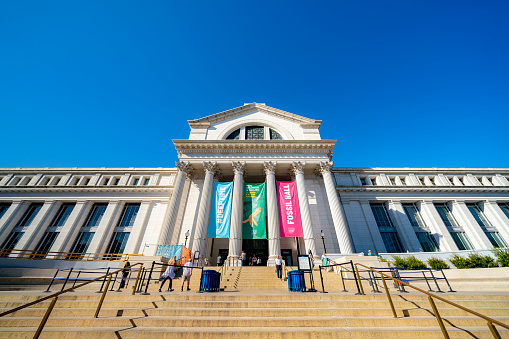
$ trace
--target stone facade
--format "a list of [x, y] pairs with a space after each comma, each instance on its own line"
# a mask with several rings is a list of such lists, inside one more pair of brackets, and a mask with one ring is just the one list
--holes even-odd
[[[332, 154], [336, 140], [322, 140], [319, 132], [320, 122], [259, 104], [254, 103], [188, 122], [191, 128], [189, 140], [173, 140], [179, 159], [176, 168], [54, 168], [0, 169], [0, 244], [8, 248], [67, 252], [87, 247], [85, 251], [99, 253], [117, 251], [154, 255], [157, 244], [183, 244], [213, 262], [220, 253], [237, 259], [243, 249], [263, 256], [270, 263], [278, 254], [294, 262], [298, 250], [302, 254], [311, 250], [317, 259], [321, 253], [386, 253], [394, 250], [416, 252], [432, 250], [441, 251], [456, 251], [465, 247], [473, 249], [488, 249], [498, 242], [509, 243], [509, 169], [401, 168], [333, 168]], [[267, 240], [262, 242], [246, 242], [241, 235], [242, 189], [244, 183], [267, 182]], [[207, 230], [213, 181], [234, 181], [230, 239], [206, 239]], [[304, 236], [298, 239], [280, 238], [275, 181], [296, 181]]]

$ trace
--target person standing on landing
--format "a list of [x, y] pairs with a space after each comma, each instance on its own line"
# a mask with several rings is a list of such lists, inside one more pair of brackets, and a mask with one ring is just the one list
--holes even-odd
[[191, 278], [193, 265], [190, 259], [185, 263], [183, 270], [182, 282], [181, 291], [183, 291], [184, 285], [184, 284], [187, 280], [187, 291], [191, 290], [190, 289], [189, 284], [190, 286], [190, 280]]
[[169, 286], [168, 290], [171, 292], [175, 290], [172, 287], [172, 282], [175, 276], [174, 269], [173, 270], [175, 263], [176, 258], [175, 255], [172, 259], [173, 263], [172, 265], [168, 265], [165, 271], [161, 276], [163, 278], [164, 278], [160, 285], [159, 290], [159, 292], [162, 292], [162, 288], [165, 282], [169, 279]]
[[277, 273], [277, 277], [282, 280], [282, 260], [278, 254], [277, 257], [275, 260], [275, 265]]

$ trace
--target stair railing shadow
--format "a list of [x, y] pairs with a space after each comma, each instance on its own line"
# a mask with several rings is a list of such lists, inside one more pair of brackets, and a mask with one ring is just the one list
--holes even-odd
[[[460, 309], [485, 320], [494, 338], [501, 339], [501, 337], [495, 325], [502, 327], [509, 330], [509, 326], [501, 322], [487, 316], [481, 314], [470, 309], [428, 292], [391, 276], [380, 271], [359, 263], [354, 263], [358, 275], [358, 266], [363, 267], [365, 272], [367, 270], [380, 275], [383, 284], [394, 318], [397, 318], [396, 311], [386, 283], [386, 278], [393, 280], [395, 284], [400, 284], [409, 287], [428, 296], [428, 300], [431, 306], [434, 315], [438, 323], [445, 338], [449, 338], [447, 330], [436, 306], [434, 299], [441, 301], [452, 306]], [[361, 280], [359, 280], [360, 286], [360, 290], [362, 291], [362, 295], [365, 295]], [[447, 324], [451, 324], [448, 320]]]
[[[2, 317], [20, 310], [34, 305], [47, 300], [52, 299], [52, 300], [45, 313], [33, 338], [38, 339], [60, 295], [76, 290], [93, 282], [96, 282], [106, 278], [108, 278], [106, 286], [103, 291], [95, 313], [94, 318], [98, 317], [101, 307], [103, 303], [113, 276], [113, 275], [117, 276], [119, 272], [123, 272], [127, 270], [132, 270], [132, 268], [139, 265], [138, 273], [142, 272], [141, 271], [142, 263], [137, 263], [132, 265], [124, 267], [115, 271], [106, 274], [97, 278], [72, 287], [50, 295], [25, 304], [7, 311], [0, 313], [0, 317]], [[136, 289], [136, 285], [139, 279], [139, 273], [135, 285], [133, 288], [133, 294]]]

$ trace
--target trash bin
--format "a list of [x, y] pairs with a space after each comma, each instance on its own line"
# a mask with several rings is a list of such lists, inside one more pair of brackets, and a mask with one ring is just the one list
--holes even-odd
[[220, 273], [214, 270], [204, 270], [202, 276], [201, 284], [200, 287], [200, 291], [205, 292], [215, 292], [219, 291], [220, 281]]
[[304, 277], [304, 273], [297, 270], [293, 270], [293, 271], [288, 272], [287, 276], [288, 278], [288, 285], [289, 291], [296, 292], [300, 292], [305, 290], [306, 289]]

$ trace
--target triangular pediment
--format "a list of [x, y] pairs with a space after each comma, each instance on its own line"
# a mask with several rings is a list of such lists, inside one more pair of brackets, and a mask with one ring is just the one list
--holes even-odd
[[271, 107], [261, 103], [249, 103], [242, 106], [197, 119], [193, 120], [188, 120], [190, 127], [207, 126], [216, 123], [234, 118], [237, 116], [241, 116], [251, 112], [262, 112], [267, 114], [276, 116], [282, 119], [288, 120], [303, 126], [308, 126], [312, 125], [317, 128], [321, 125], [321, 120], [316, 120], [308, 118], [288, 112]]

